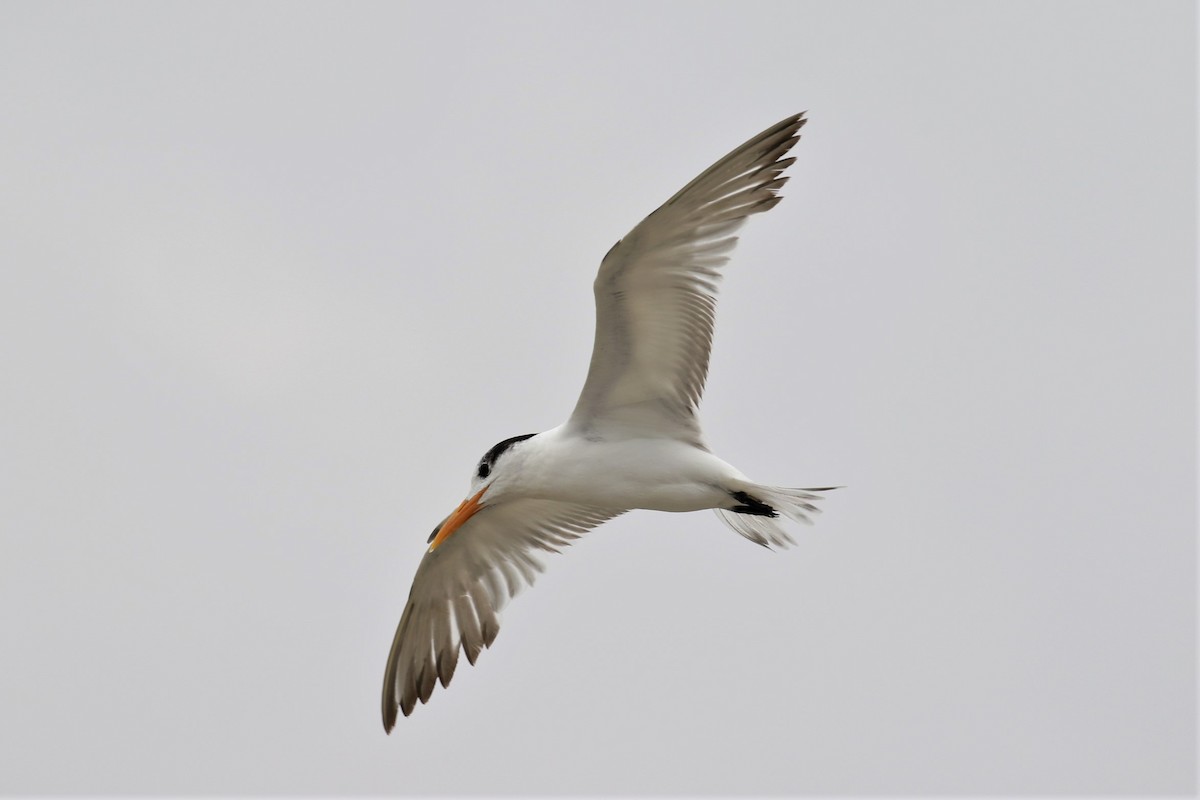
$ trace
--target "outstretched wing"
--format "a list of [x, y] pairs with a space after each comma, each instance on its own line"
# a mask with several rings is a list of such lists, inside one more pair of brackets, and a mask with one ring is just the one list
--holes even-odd
[[395, 635], [385, 671], [382, 696], [382, 711], [385, 730], [390, 732], [396, 722], [398, 710], [409, 716], [418, 700], [426, 703], [439, 679], [444, 688], [451, 681], [461, 648], [472, 665], [483, 648], [491, 645], [499, 630], [498, 612], [523, 586], [530, 585], [543, 567], [533, 554], [537, 550], [557, 552], [588, 530], [623, 512], [550, 500], [520, 499], [489, 506], [478, 512], [421, 561]]
[[720, 271], [737, 241], [734, 233], [749, 215], [771, 209], [781, 198], [775, 193], [788, 179], [779, 175], [796, 159], [783, 157], [799, 139], [798, 131], [806, 122], [802, 113], [786, 119], [743, 144], [708, 169], [640, 223], [605, 255], [595, 281], [596, 327], [593, 354], [586, 382], [568, 425], [583, 435], [603, 434], [604, 430], [668, 433], [702, 446], [695, 410], [703, 391], [708, 367]]

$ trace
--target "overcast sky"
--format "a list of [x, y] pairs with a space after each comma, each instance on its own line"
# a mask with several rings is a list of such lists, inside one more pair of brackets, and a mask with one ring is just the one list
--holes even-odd
[[[594, 4], [0, 3], [0, 523], [0, 792], [309, 793], [1147, 794], [1196, 790], [1195, 10], [1191, 2], [1039, 2], [598, 3]], [[385, 657], [429, 530], [463, 498], [475, 460], [499, 439], [556, 426], [572, 409], [590, 355], [594, 269], [615, 240], [716, 158], [782, 117], [805, 108], [811, 113], [781, 205], [747, 224], [724, 283], [703, 420], [713, 450], [759, 481], [787, 486], [845, 484], [793, 550], [773, 554], [732, 534], [711, 514], [631, 513], [589, 534], [507, 609], [496, 645], [385, 737], [377, 708]]]

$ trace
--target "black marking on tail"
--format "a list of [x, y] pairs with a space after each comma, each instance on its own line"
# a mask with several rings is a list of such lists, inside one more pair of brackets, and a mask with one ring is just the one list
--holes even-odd
[[739, 513], [776, 518], [779, 516], [778, 512], [771, 506], [752, 496], [745, 492], [739, 491], [735, 492], [729, 492], [731, 496], [741, 504], [729, 510]]

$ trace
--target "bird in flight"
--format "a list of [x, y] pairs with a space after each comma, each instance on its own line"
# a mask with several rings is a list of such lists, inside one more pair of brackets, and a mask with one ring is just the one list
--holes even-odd
[[567, 422], [545, 432], [511, 437], [490, 448], [476, 465], [467, 498], [432, 531], [397, 628], [386, 666], [382, 695], [383, 725], [390, 734], [400, 712], [409, 716], [418, 701], [427, 702], [437, 683], [448, 686], [462, 651], [471, 664], [498, 634], [500, 608], [542, 570], [536, 551], [555, 552], [594, 527], [633, 508], [685, 513], [710, 508], [734, 531], [767, 548], [795, 543], [780, 524], [780, 516], [807, 524], [822, 488], [796, 489], [758, 484], [708, 450], [696, 414], [707, 376], [719, 279], [737, 240], [734, 234], [750, 215], [774, 208], [794, 157], [787, 157], [806, 121], [803, 113], [788, 117], [747, 141], [699, 175], [616, 243], [602, 260], [595, 282], [596, 324], [592, 359], [581, 395]]

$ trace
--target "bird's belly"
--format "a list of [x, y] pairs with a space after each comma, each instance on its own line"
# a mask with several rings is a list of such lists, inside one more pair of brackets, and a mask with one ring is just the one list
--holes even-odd
[[609, 508], [654, 510], [684, 512], [717, 507], [728, 503], [728, 484], [745, 476], [712, 454], [673, 440], [642, 440], [622, 442], [579, 442], [558, 451], [558, 457], [540, 467], [535, 492], [545, 497]]
[[683, 482], [649, 485], [644, 483], [630, 484], [614, 494], [612, 499], [615, 505], [627, 508], [636, 508], [672, 512], [686, 512], [712, 508], [728, 501], [728, 494], [714, 486], [705, 484]]

